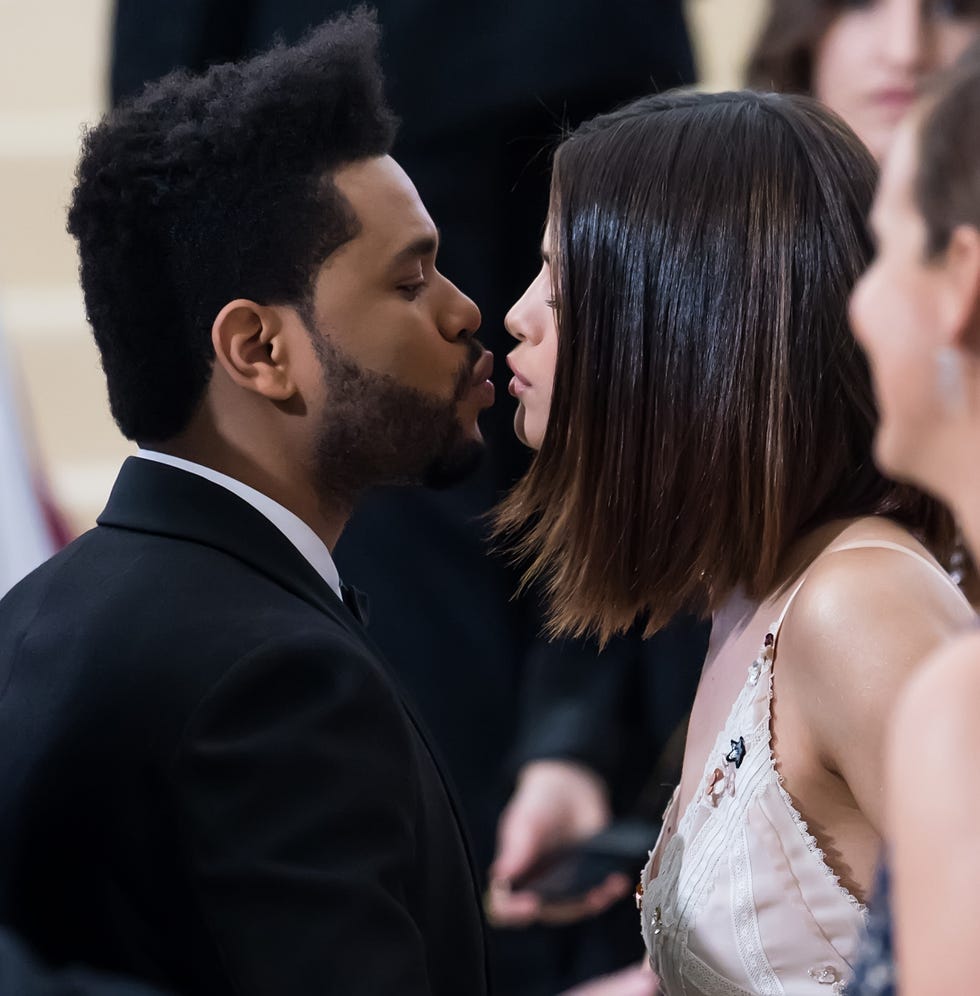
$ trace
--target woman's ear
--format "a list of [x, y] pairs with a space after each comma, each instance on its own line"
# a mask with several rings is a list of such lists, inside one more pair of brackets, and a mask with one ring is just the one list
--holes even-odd
[[232, 381], [239, 386], [274, 401], [285, 402], [297, 392], [297, 386], [292, 376], [289, 361], [289, 344], [281, 309], [260, 305], [248, 299], [236, 299], [226, 304], [216, 317], [212, 327], [212, 342], [217, 361]]
[[949, 344], [964, 349], [980, 359], [980, 230], [970, 225], [958, 225], [953, 231], [946, 249], [943, 254], [944, 286], [941, 304], [942, 309], [941, 320], [949, 338]]

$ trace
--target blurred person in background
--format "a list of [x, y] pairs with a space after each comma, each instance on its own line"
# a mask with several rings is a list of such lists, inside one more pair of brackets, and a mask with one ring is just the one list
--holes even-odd
[[28, 431], [21, 397], [7, 351], [7, 345], [0, 329], [0, 465], [3, 469], [0, 479], [0, 596], [70, 539], [67, 527], [52, 501], [39, 468], [32, 438]]
[[953, 64], [980, 31], [980, 0], [773, 0], [770, 12], [748, 64], [748, 83], [757, 88], [813, 95], [841, 115], [879, 160], [884, 156], [900, 123], [928, 79], [935, 72]]
[[[980, 46], [975, 46], [954, 70], [931, 86], [898, 131], [886, 160], [872, 215], [878, 251], [852, 296], [851, 315], [855, 335], [869, 356], [881, 419], [875, 441], [875, 460], [888, 473], [926, 488], [951, 505], [973, 557], [980, 555], [980, 475], [976, 472], [980, 432]], [[974, 744], [980, 721], [980, 636], [975, 620], [929, 659], [902, 696], [891, 731], [888, 769], [887, 870], [882, 872], [865, 953], [848, 996], [943, 996], [976, 991], [976, 955], [980, 934], [980, 874], [976, 844], [980, 815], [980, 781], [977, 776]]]
[[[488, 557], [487, 530], [481, 518], [527, 466], [527, 454], [514, 438], [508, 406], [500, 404], [482, 420], [489, 453], [478, 475], [451, 491], [392, 490], [371, 495], [357, 510], [336, 550], [344, 576], [369, 593], [371, 632], [408, 687], [450, 766], [474, 835], [477, 865], [486, 870], [496, 858], [488, 910], [498, 923], [530, 929], [496, 932], [496, 985], [505, 996], [552, 996], [559, 989], [634, 961], [640, 952], [628, 879], [611, 878], [580, 900], [565, 904], [543, 904], [527, 889], [510, 895], [507, 886], [547, 851], [587, 838], [633, 804], [693, 698], [707, 639], [707, 627], [686, 616], [650, 641], [635, 632], [614, 641], [600, 658], [591, 642], [540, 640], [541, 618], [532, 598], [513, 600], [519, 576], [500, 558]], [[388, 92], [402, 123], [395, 151], [442, 229], [441, 267], [481, 306], [481, 337], [491, 350], [508, 347], [502, 321], [540, 247], [534, 220], [545, 216], [549, 174], [547, 150], [562, 129], [645, 92], [694, 82], [694, 65], [680, 1], [570, 0], [558, 10], [546, 0], [509, 5], [490, 0], [378, 0]], [[112, 100], [119, 101], [177, 65], [196, 69], [262, 48], [277, 34], [289, 41], [347, 4], [311, 0], [116, 0], [111, 71]], [[601, 984], [608, 993], [648, 992], [653, 983], [630, 974]], [[502, 394], [510, 374], [497, 367], [498, 396]], [[538, 920], [571, 925], [530, 928]]]

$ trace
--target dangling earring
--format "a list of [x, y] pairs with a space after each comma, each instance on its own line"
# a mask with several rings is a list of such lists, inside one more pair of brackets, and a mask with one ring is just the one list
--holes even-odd
[[936, 375], [936, 386], [941, 406], [948, 415], [962, 414], [965, 398], [964, 378], [961, 356], [952, 346], [938, 347], [935, 353]]

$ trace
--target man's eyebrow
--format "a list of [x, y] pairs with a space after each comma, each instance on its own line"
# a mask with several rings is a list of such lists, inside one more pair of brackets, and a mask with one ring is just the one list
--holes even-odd
[[414, 259], [434, 255], [437, 251], [439, 244], [439, 235], [438, 231], [433, 235], [426, 235], [415, 239], [397, 253], [391, 260], [391, 267], [395, 268]]

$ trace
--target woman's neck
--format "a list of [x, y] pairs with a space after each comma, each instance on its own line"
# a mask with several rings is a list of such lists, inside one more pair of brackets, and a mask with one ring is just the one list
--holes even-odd
[[732, 592], [712, 613], [711, 644], [717, 647], [727, 644], [731, 639], [738, 637], [755, 615], [761, 603], [746, 596], [743, 590], [739, 588]]
[[778, 601], [819, 555], [858, 520], [851, 519], [834, 521], [809, 531], [790, 545], [780, 560], [774, 586], [761, 600], [748, 597], [742, 588], [738, 588], [728, 595], [712, 614], [712, 630], [711, 643], [717, 647], [725, 645], [732, 639], [737, 639], [750, 624], [762, 605]]

